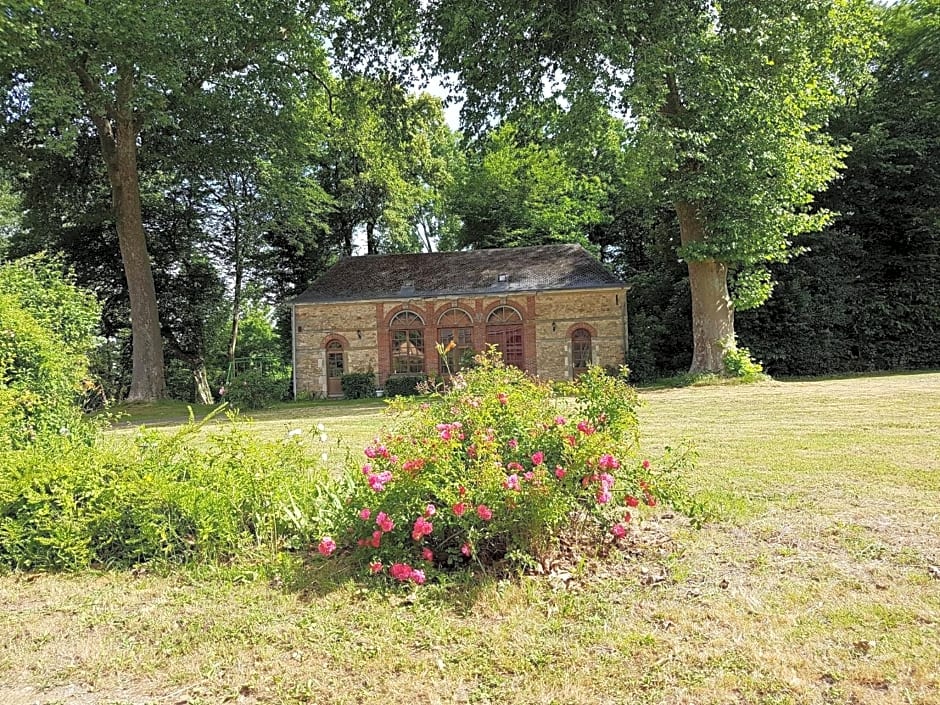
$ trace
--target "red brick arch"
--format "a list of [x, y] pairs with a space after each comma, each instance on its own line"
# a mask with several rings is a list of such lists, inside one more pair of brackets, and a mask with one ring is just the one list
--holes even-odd
[[593, 326], [587, 323], [577, 322], [568, 327], [565, 337], [570, 338], [576, 330], [581, 329], [588, 331], [593, 339], [597, 338], [597, 331]]
[[483, 312], [482, 323], [487, 324], [490, 316], [497, 308], [507, 307], [513, 309], [518, 312], [523, 323], [528, 322], [528, 310], [524, 303], [510, 300], [496, 302], [488, 306]]
[[404, 304], [399, 304], [387, 311], [384, 316], [383, 320], [381, 324], [385, 329], [389, 328], [393, 319], [400, 313], [407, 311], [415, 314], [421, 318], [425, 327], [429, 325], [429, 315], [427, 310], [423, 306]]
[[329, 343], [336, 341], [341, 343], [344, 349], [347, 350], [350, 346], [349, 341], [343, 335], [336, 333], [330, 333], [324, 337], [321, 341], [320, 347], [325, 349]]

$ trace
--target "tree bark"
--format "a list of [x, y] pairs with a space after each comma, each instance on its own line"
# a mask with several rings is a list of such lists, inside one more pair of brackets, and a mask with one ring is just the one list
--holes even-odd
[[[695, 373], [709, 372], [721, 374], [724, 370], [724, 353], [734, 347], [734, 332], [733, 309], [727, 286], [727, 266], [716, 260], [688, 261], [692, 306], [693, 350], [690, 372]], [[705, 222], [700, 210], [694, 203], [679, 201], [674, 204], [679, 220], [681, 244], [685, 245], [703, 241], [705, 232]]]
[[233, 294], [232, 313], [229, 344], [227, 352], [230, 369], [234, 369], [234, 364], [239, 333], [243, 275], [242, 247], [241, 238], [241, 223], [236, 208], [232, 220], [233, 236], [233, 247], [234, 271]]
[[376, 244], [374, 236], [375, 224], [373, 221], [367, 221], [366, 226], [367, 254], [376, 254]]
[[89, 116], [96, 128], [112, 192], [112, 201], [121, 256], [128, 288], [131, 310], [132, 352], [132, 379], [128, 401], [154, 401], [166, 397], [166, 389], [163, 346], [153, 274], [142, 220], [137, 153], [137, 140], [139, 132], [132, 106], [134, 79], [132, 67], [119, 65], [114, 102], [109, 102], [82, 62], [73, 66], [88, 103]]
[[214, 403], [214, 399], [209, 385], [205, 362], [200, 360], [192, 369], [194, 379], [195, 395], [195, 399], [197, 403], [205, 405], [210, 405]]
[[132, 354], [132, 379], [128, 401], [154, 401], [166, 397], [166, 389], [163, 347], [154, 281], [142, 218], [137, 160], [137, 131], [132, 118], [120, 117], [108, 126], [114, 126], [117, 130], [98, 130], [110, 182], [120, 251], [127, 284], [131, 310]]

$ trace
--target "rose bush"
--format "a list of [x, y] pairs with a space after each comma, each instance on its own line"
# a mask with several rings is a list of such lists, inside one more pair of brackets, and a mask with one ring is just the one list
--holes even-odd
[[[555, 548], [561, 531], [576, 527], [595, 537], [602, 531], [619, 540], [627, 534], [626, 525], [647, 507], [654, 506], [664, 496], [664, 478], [640, 457], [636, 392], [621, 379], [609, 376], [600, 368], [592, 368], [575, 382], [555, 387], [531, 378], [491, 353], [478, 356], [475, 368], [454, 376], [446, 389], [414, 399], [397, 400], [389, 405], [396, 418], [393, 431], [374, 439], [355, 468], [353, 507], [345, 542], [372, 574], [387, 574], [396, 581], [422, 583], [435, 571], [460, 568], [473, 562], [488, 565], [504, 560], [517, 567], [543, 558]], [[673, 487], [665, 495], [676, 495]]]

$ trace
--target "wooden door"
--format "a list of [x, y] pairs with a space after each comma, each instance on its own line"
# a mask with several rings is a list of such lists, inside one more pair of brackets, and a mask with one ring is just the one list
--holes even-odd
[[345, 371], [345, 357], [343, 348], [341, 343], [337, 341], [333, 341], [328, 344], [326, 352], [327, 358], [327, 395], [331, 397], [339, 397], [343, 395], [341, 379]]

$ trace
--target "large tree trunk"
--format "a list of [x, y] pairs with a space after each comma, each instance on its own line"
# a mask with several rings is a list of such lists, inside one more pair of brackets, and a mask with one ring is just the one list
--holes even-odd
[[243, 275], [243, 268], [240, 219], [236, 211], [233, 215], [233, 247], [234, 271], [233, 294], [232, 312], [229, 343], [227, 353], [230, 369], [234, 371], [234, 366], [239, 333]]
[[163, 348], [154, 282], [142, 219], [137, 161], [137, 131], [132, 116], [120, 116], [115, 120], [98, 125], [99, 137], [111, 187], [120, 250], [128, 288], [131, 310], [132, 349], [133, 369], [128, 401], [154, 401], [165, 397], [166, 391]]
[[375, 227], [375, 223], [371, 221], [367, 221], [366, 226], [367, 254], [376, 254], [377, 249], [374, 235]]
[[[688, 262], [692, 304], [693, 352], [690, 372], [695, 373], [705, 372], [722, 373], [724, 369], [723, 358], [726, 351], [734, 346], [734, 332], [733, 309], [727, 286], [727, 265], [715, 260]], [[681, 244], [685, 245], [703, 241], [705, 232], [703, 216], [695, 204], [679, 200], [675, 206], [679, 221]]]
[[195, 390], [195, 401], [200, 404], [206, 405], [210, 405], [214, 403], [214, 399], [209, 385], [205, 362], [201, 359], [193, 367], [193, 371]]

